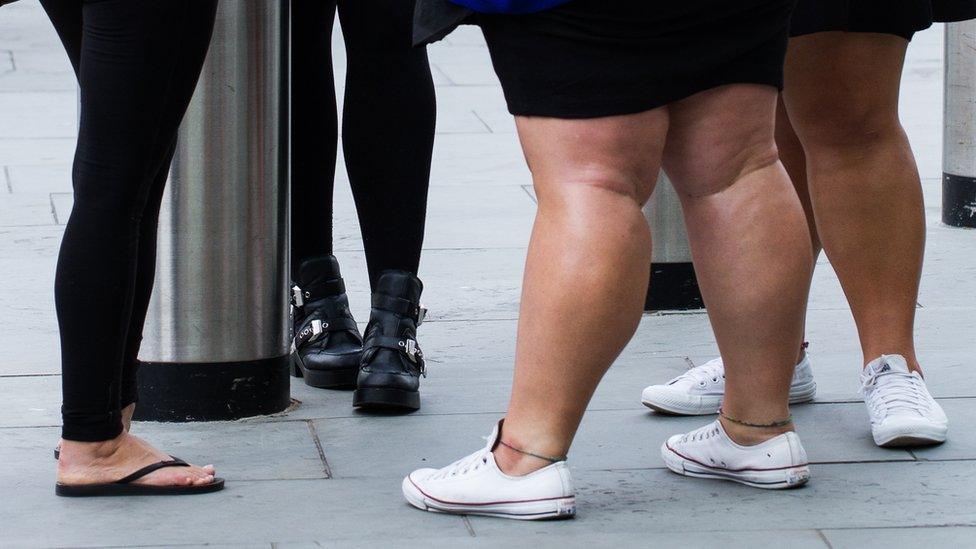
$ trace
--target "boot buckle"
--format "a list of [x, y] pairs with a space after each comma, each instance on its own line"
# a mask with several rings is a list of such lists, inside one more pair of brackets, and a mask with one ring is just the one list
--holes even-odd
[[428, 309], [421, 304], [420, 304], [418, 308], [417, 320], [416, 325], [418, 327], [423, 323], [427, 315]]
[[410, 360], [416, 364], [420, 364], [421, 368], [421, 373], [423, 373], [423, 353], [414, 339], [406, 339], [399, 342], [400, 347]]
[[291, 297], [292, 305], [297, 308], [301, 308], [304, 304], [304, 298], [302, 289], [298, 285], [294, 285], [291, 289]]

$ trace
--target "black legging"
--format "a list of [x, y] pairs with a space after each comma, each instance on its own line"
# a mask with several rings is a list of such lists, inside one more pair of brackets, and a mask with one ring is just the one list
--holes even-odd
[[136, 401], [137, 357], [154, 278], [156, 238], [159, 209], [179, 126], [193, 92], [210, 39], [217, 0], [41, 0], [75, 68], [81, 91], [81, 121], [73, 168], [74, 205], [64, 233], [56, 273], [55, 298], [61, 338], [63, 402], [63, 438], [78, 441], [103, 441], [122, 433], [121, 409]]
[[393, 268], [417, 273], [423, 238], [435, 119], [435, 102], [433, 84], [425, 50], [411, 47], [413, 0], [294, 0], [292, 7], [292, 140], [292, 271], [294, 279], [303, 260], [332, 253], [333, 188], [338, 137], [335, 90], [332, 67], [331, 31], [337, 7], [347, 50], [347, 72], [342, 131], [345, 160], [360, 221], [371, 283], [374, 287], [380, 271]]

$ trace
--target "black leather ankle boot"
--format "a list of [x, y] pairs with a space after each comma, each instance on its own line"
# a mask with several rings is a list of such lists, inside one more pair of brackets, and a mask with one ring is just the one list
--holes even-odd
[[366, 330], [363, 355], [358, 378], [358, 387], [354, 395], [354, 407], [371, 409], [394, 409], [414, 411], [420, 408], [419, 384], [421, 376], [425, 374], [424, 358], [416, 339], [416, 330], [426, 312], [419, 303], [423, 285], [420, 280], [409, 272], [397, 270], [387, 270], [381, 274], [372, 298], [372, 311]]
[[303, 377], [307, 385], [319, 388], [351, 389], [356, 387], [357, 376], [362, 355], [362, 338], [350, 311], [343, 281], [339, 273], [339, 266], [335, 257], [330, 255], [311, 259], [303, 262], [299, 270], [298, 283], [292, 290], [294, 337], [292, 349], [292, 375]]

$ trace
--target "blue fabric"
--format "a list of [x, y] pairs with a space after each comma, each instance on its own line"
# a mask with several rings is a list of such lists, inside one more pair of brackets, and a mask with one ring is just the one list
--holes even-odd
[[451, 2], [468, 8], [474, 11], [484, 13], [529, 13], [542, 11], [566, 3], [571, 0], [450, 0]]

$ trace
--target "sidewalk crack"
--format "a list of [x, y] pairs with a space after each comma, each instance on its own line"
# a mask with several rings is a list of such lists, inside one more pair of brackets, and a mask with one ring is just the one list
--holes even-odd
[[331, 468], [324, 452], [323, 446], [316, 430], [313, 419], [305, 420], [305, 421], [317, 450], [320, 459], [322, 463], [324, 476], [327, 480], [333, 478]]
[[827, 547], [829, 549], [833, 549], [832, 545], [822, 530], [818, 529], [815, 530], [815, 531], [819, 537], [824, 543]]

